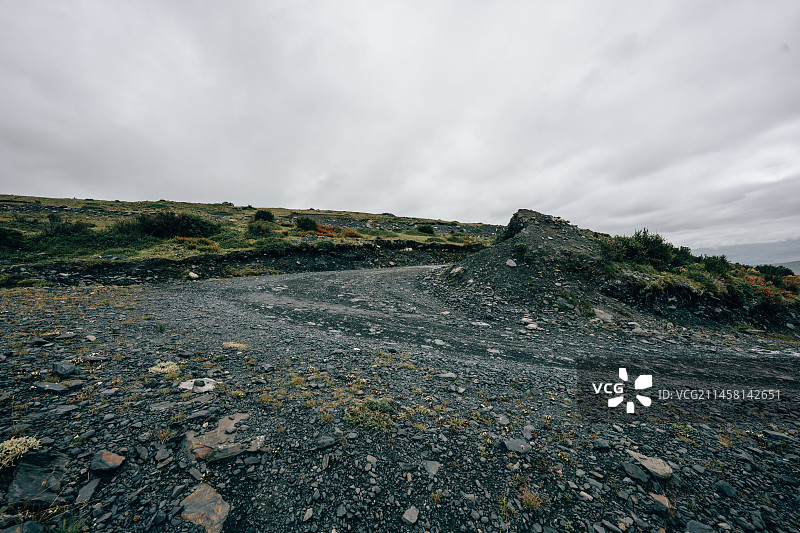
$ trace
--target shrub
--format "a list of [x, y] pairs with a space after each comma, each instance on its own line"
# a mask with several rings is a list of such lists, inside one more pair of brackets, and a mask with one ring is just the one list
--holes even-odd
[[260, 237], [269, 235], [275, 229], [277, 229], [281, 226], [278, 226], [272, 222], [267, 221], [263, 220], [253, 220], [248, 224], [247, 233], [255, 237]]
[[790, 269], [784, 266], [776, 265], [759, 265], [754, 268], [759, 272], [762, 273], [768, 281], [776, 281], [785, 276], [791, 276], [795, 273]]
[[113, 228], [115, 232], [127, 235], [145, 235], [160, 238], [166, 238], [178, 236], [185, 237], [208, 237], [218, 232], [220, 228], [218, 224], [196, 215], [167, 211], [153, 214], [138, 214], [133, 221], [121, 221], [116, 223]]
[[34, 437], [14, 437], [0, 443], [0, 469], [4, 468], [28, 451], [37, 449], [41, 447], [39, 440]]
[[0, 248], [17, 249], [21, 248], [24, 240], [23, 234], [16, 230], [0, 227]]
[[432, 225], [428, 224], [421, 224], [416, 227], [417, 231], [421, 233], [430, 235], [434, 235], [434, 229]]
[[314, 243], [315, 248], [319, 250], [327, 252], [327, 251], [331, 251], [335, 246], [333, 242], [329, 240], [322, 240]]
[[90, 224], [80, 221], [72, 222], [64, 220], [62, 216], [51, 212], [48, 216], [48, 220], [44, 225], [42, 234], [50, 236], [64, 236], [85, 233], [89, 230]]
[[261, 221], [274, 222], [275, 218], [273, 213], [269, 210], [264, 210], [258, 209], [253, 217], [253, 221]]
[[308, 217], [298, 217], [295, 221], [295, 225], [302, 231], [318, 231], [318, 225], [316, 221]]
[[724, 254], [719, 256], [703, 256], [703, 265], [706, 271], [713, 274], [723, 275], [729, 272], [731, 268], [731, 266]]
[[685, 247], [676, 248], [662, 236], [655, 233], [651, 233], [646, 229], [636, 230], [633, 236], [618, 236], [602, 239], [600, 243], [604, 259], [616, 262], [623, 262], [640, 265], [648, 265], [659, 270], [666, 270], [686, 265], [694, 259], [689, 248]]

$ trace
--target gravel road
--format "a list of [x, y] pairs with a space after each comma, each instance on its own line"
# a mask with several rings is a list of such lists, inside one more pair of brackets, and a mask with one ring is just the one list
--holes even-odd
[[[798, 412], [793, 402], [735, 410], [717, 404], [703, 414], [657, 420], [641, 405], [635, 416], [608, 409], [597, 416], [582, 406], [580, 364], [602, 355], [613, 362], [612, 382], [620, 360], [650, 360], [654, 375], [676, 361], [703, 356], [712, 361], [743, 361], [742, 374], [757, 360], [784, 389], [796, 386], [796, 356], [790, 347], [774, 347], [769, 340], [734, 337], [730, 333], [649, 328], [647, 324], [611, 324], [547, 307], [528, 308], [487, 293], [466, 292], [443, 284], [440, 267], [401, 268], [310, 273], [126, 287], [81, 287], [8, 291], [3, 297], [2, 394], [3, 435], [37, 435], [44, 447], [0, 472], [0, 528], [47, 517], [20, 503], [34, 494], [21, 477], [39, 484], [40, 507], [58, 508], [64, 518], [84, 517], [89, 531], [594, 531], [797, 531], [800, 524], [800, 458], [798, 454]], [[54, 478], [59, 486], [41, 493]]]

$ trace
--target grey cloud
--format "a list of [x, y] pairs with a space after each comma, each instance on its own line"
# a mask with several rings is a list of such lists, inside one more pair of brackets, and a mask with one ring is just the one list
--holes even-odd
[[787, 148], [800, 136], [800, 7], [793, 1], [773, 1], [768, 9], [753, 3], [515, 2], [454, 2], [261, 1], [172, 3], [149, 1], [124, 4], [96, 1], [70, 3], [6, 2], [0, 15], [0, 114], [0, 176], [4, 192], [122, 199], [165, 198], [275, 206], [347, 209], [503, 223], [520, 207], [546, 211], [600, 231], [629, 234], [641, 226], [661, 231], [682, 244], [741, 242], [796, 237], [797, 222], [790, 199], [797, 191], [800, 154]]

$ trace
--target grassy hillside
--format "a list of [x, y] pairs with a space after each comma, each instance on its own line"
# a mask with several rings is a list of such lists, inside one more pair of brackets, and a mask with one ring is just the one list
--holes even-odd
[[353, 245], [385, 240], [462, 245], [488, 244], [494, 236], [495, 227], [421, 218], [398, 217], [390, 213], [377, 214], [321, 210], [257, 209], [251, 206], [235, 206], [231, 203], [205, 204], [161, 200], [154, 202], [131, 202], [84, 199], [61, 199], [8, 195], [0, 195], [0, 260], [18, 263], [26, 263], [65, 259], [158, 258], [179, 260], [199, 255], [255, 250], [278, 252], [306, 244], [325, 250], [342, 244]]

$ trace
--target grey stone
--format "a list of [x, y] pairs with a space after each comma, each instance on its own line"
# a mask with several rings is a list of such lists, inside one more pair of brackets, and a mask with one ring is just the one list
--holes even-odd
[[428, 474], [432, 477], [436, 475], [438, 471], [441, 466], [440, 462], [427, 460], [423, 461], [423, 465]]
[[25, 523], [16, 525], [0, 530], [0, 533], [44, 533], [45, 530], [41, 523], [35, 522], [25, 522]]
[[92, 497], [101, 479], [97, 478], [88, 483], [83, 487], [80, 490], [74, 504], [80, 504], [90, 500]]
[[61, 378], [69, 377], [71, 375], [76, 372], [77, 368], [75, 365], [68, 361], [61, 361], [53, 364], [52, 370], [54, 374]]
[[419, 511], [415, 506], [411, 506], [410, 508], [406, 510], [402, 516], [402, 521], [407, 524], [412, 525], [416, 523], [418, 519]]
[[185, 519], [197, 525], [205, 528], [206, 533], [220, 533], [230, 510], [230, 505], [222, 499], [221, 495], [208, 484], [200, 483], [192, 493], [179, 503], [183, 508], [181, 516]]
[[629, 455], [630, 455], [641, 465], [654, 476], [661, 479], [668, 479], [672, 476], [673, 470], [666, 462], [661, 459], [648, 457], [632, 450], [626, 450]]
[[642, 483], [646, 482], [649, 478], [646, 472], [645, 472], [635, 464], [628, 462], [623, 462], [622, 466], [628, 476]]
[[731, 484], [723, 480], [719, 480], [714, 485], [714, 489], [718, 492], [730, 498], [734, 498], [737, 492], [735, 488]]
[[106, 450], [102, 450], [95, 453], [92, 459], [90, 467], [93, 470], [100, 470], [104, 471], [113, 470], [119, 468], [125, 459], [125, 457]]
[[36, 507], [47, 507], [53, 505], [62, 505], [68, 502], [60, 495], [62, 488], [61, 483], [65, 475], [66, 466], [69, 461], [67, 456], [57, 453], [42, 451], [29, 452], [22, 457], [15, 470], [13, 479], [8, 488], [7, 503], [12, 506], [21, 503]]
[[316, 440], [316, 445], [318, 449], [326, 449], [331, 447], [336, 444], [336, 439], [331, 436], [321, 436]]
[[47, 382], [35, 382], [34, 385], [41, 390], [48, 392], [58, 393], [59, 394], [68, 392], [69, 388], [63, 385], [55, 383]]
[[690, 520], [686, 525], [686, 533], [712, 533], [716, 530], [712, 527], [695, 520]]
[[611, 447], [609, 441], [606, 439], [599, 438], [594, 441], [593, 446], [594, 450], [606, 451], [610, 450]]
[[516, 438], [514, 439], [507, 439], [503, 441], [503, 443], [508, 451], [520, 453], [529, 453], [532, 448], [527, 440], [521, 439]]

